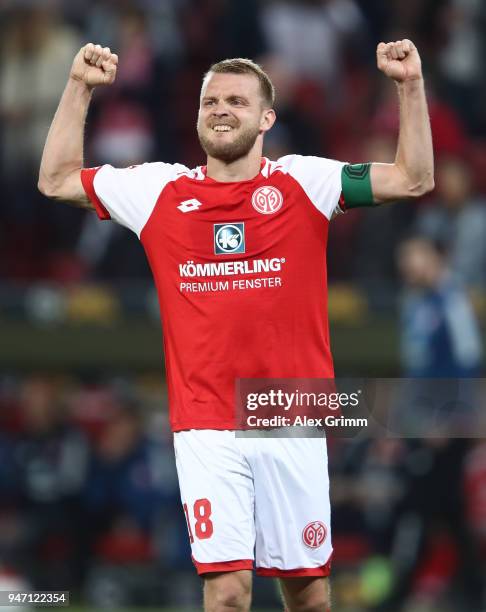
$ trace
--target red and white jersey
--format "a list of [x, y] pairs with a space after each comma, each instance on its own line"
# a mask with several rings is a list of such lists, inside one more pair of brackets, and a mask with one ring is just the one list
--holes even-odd
[[330, 348], [327, 313], [326, 247], [329, 221], [337, 208], [341, 192], [341, 171], [343, 163], [322, 158], [290, 155], [273, 162], [263, 158], [260, 174], [251, 180], [223, 183], [207, 177], [204, 166], [191, 170], [180, 164], [149, 163], [125, 169], [116, 169], [109, 165], [81, 171], [83, 186], [101, 219], [112, 219], [134, 231], [142, 242], [155, 280], [161, 309], [169, 398], [171, 425], [174, 431], [190, 429], [235, 429], [235, 380], [239, 378], [294, 378], [333, 377], [333, 366]]

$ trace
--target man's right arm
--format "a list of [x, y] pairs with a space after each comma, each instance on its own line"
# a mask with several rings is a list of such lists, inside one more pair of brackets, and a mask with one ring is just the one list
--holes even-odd
[[115, 80], [118, 57], [107, 48], [90, 43], [79, 51], [74, 60], [68, 81], [48, 134], [42, 157], [39, 175], [38, 188], [46, 196], [53, 199], [63, 201], [82, 208], [94, 209], [84, 190], [81, 180], [81, 170], [83, 166], [83, 152], [84, 126], [93, 89], [96, 85], [111, 84]]

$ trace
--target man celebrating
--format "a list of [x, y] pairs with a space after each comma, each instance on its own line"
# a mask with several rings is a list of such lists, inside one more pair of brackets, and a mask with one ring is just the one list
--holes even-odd
[[96, 211], [100, 219], [112, 219], [134, 231], [144, 246], [157, 287], [161, 307], [170, 409], [180, 486], [195, 566], [205, 580], [204, 599], [206, 611], [250, 610], [252, 563], [260, 575], [279, 577], [288, 611], [324, 611], [330, 609], [328, 578], [332, 553], [326, 447], [322, 438], [238, 438], [235, 434], [234, 381], [239, 378], [333, 378], [328, 332], [325, 252], [330, 219], [349, 208], [420, 196], [433, 188], [433, 151], [420, 58], [411, 40], [377, 45], [378, 68], [397, 83], [400, 102], [400, 133], [395, 163], [351, 165], [322, 158], [290, 155], [275, 161], [262, 158], [263, 138], [275, 121], [273, 85], [263, 70], [248, 59], [226, 60], [213, 65], [203, 79], [197, 127], [200, 142], [207, 155], [207, 166], [190, 169], [181, 164], [149, 163], [125, 169], [108, 166], [83, 169], [83, 128], [92, 92], [97, 85], [109, 85], [115, 80], [118, 58], [109, 49], [88, 43], [76, 56], [67, 85], [47, 139], [40, 170], [39, 188], [46, 196]]

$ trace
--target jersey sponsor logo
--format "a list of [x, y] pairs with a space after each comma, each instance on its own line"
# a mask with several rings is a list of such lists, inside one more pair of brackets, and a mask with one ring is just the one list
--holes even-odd
[[245, 253], [245, 241], [244, 222], [239, 223], [225, 224], [214, 224], [214, 249], [216, 255], [227, 254], [234, 254]]
[[264, 186], [257, 189], [252, 196], [252, 205], [257, 212], [268, 215], [277, 212], [282, 207], [283, 201], [282, 193], [276, 188], [272, 186]]
[[307, 546], [311, 548], [319, 548], [324, 542], [327, 536], [327, 530], [324, 524], [320, 521], [314, 521], [310, 523], [303, 529], [302, 536], [303, 543]]
[[202, 205], [203, 204], [196, 199], [192, 199], [181, 202], [181, 204], [176, 207], [184, 213], [191, 212], [195, 210], [198, 210]]
[[225, 261], [206, 263], [196, 263], [190, 260], [183, 264], [179, 264], [179, 273], [182, 278], [211, 277], [216, 276], [242, 275], [257, 274], [264, 272], [280, 272], [285, 261], [285, 258], [272, 258], [270, 259], [257, 259], [241, 261]]

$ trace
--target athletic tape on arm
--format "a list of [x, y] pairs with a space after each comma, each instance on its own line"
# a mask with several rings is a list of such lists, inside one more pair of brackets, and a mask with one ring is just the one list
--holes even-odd
[[360, 164], [347, 164], [343, 166], [341, 175], [342, 181], [342, 193], [344, 201], [344, 205], [345, 209], [349, 209], [359, 207], [365, 207], [378, 205], [373, 200], [370, 171], [371, 169], [371, 163], [362, 163]]

